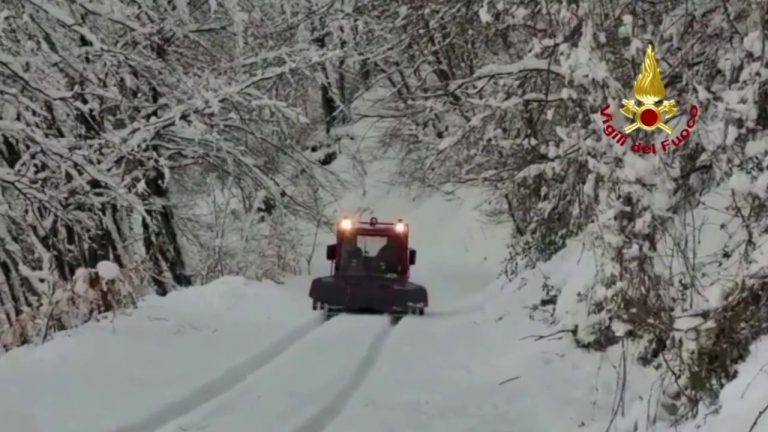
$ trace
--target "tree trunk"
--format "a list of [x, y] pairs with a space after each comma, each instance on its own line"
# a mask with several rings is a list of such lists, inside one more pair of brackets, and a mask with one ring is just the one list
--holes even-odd
[[325, 130], [326, 134], [330, 134], [331, 129], [335, 126], [336, 121], [335, 121], [338, 108], [335, 101], [332, 96], [329, 76], [328, 71], [326, 66], [322, 66], [322, 70], [324, 78], [324, 81], [321, 85], [321, 104], [323, 109], [325, 120]]
[[[324, 113], [326, 134], [329, 134], [335, 123], [338, 107], [332, 95], [332, 85], [327, 65], [321, 65], [322, 80], [320, 88], [321, 96], [321, 105]], [[321, 51], [327, 47], [326, 38], [330, 33], [326, 30], [313, 38], [313, 42]]]
[[143, 218], [142, 223], [144, 234], [144, 242], [145, 250], [153, 265], [153, 272], [152, 279], [156, 286], [157, 295], [166, 296], [169, 290], [165, 280], [162, 276], [166, 269], [170, 274], [174, 283], [179, 286], [191, 286], [191, 278], [185, 274], [185, 266], [181, 249], [176, 231], [173, 212], [167, 201], [168, 195], [168, 190], [165, 184], [165, 176], [162, 170], [156, 168], [146, 183], [151, 195], [150, 199], [156, 202], [146, 208], [149, 219]]
[[[4, 320], [9, 326], [13, 325], [15, 321], [14, 316], [11, 312], [12, 305], [6, 304], [6, 299], [3, 294], [4, 290], [0, 289], [0, 309], [3, 314]], [[2, 269], [2, 262], [0, 262], [0, 271], [2, 271], [3, 277], [5, 280], [5, 273]], [[6, 286], [10, 287], [10, 283], [6, 280]], [[6, 346], [2, 348], [7, 348]]]
[[369, 84], [371, 76], [371, 70], [368, 58], [364, 56], [360, 61], [359, 74], [361, 79], [366, 86]]
[[31, 306], [28, 296], [25, 292], [34, 291], [29, 285], [29, 281], [18, 274], [18, 262], [9, 254], [7, 250], [3, 249], [2, 253], [4, 258], [0, 261], [0, 268], [7, 283], [9, 296], [12, 304], [15, 317], [21, 316], [24, 309]]
[[[68, 265], [68, 258], [69, 254], [66, 247], [60, 249], [56, 241], [55, 228], [45, 232], [45, 227], [38, 226], [34, 220], [27, 222], [25, 228], [36, 237], [42, 246], [52, 255], [59, 277], [68, 281], [74, 273], [74, 267]], [[25, 278], [18, 275], [18, 262], [5, 250], [5, 259], [0, 263], [3, 267], [3, 272], [9, 286], [9, 291], [14, 307], [19, 306], [19, 301], [26, 299], [30, 296], [36, 298], [40, 296]], [[19, 144], [7, 136], [3, 136], [2, 142], [3, 146], [0, 152], [0, 159], [11, 169], [15, 169], [20, 161], [23, 152]], [[45, 220], [46, 210], [31, 202], [28, 206], [29, 211], [36, 215], [38, 220]], [[48, 168], [41, 163], [35, 170], [34, 175]], [[24, 243], [21, 239], [13, 239], [19, 245]], [[49, 113], [53, 114], [52, 107], [47, 107]], [[66, 243], [66, 245], [74, 245], [74, 243]], [[56, 222], [52, 226], [57, 227]]]
[[[338, 124], [348, 124], [351, 120], [351, 111], [347, 97], [346, 80], [346, 76], [344, 70], [346, 59], [342, 58], [338, 63], [337, 74], [338, 75], [337, 80], [338, 101], [339, 109], [337, 116]], [[344, 50], [347, 45], [343, 38], [340, 43], [341, 50]]]

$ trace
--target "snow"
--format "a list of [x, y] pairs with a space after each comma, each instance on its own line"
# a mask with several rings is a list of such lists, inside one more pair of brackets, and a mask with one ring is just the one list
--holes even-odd
[[756, 57], [761, 57], [764, 48], [763, 47], [764, 42], [763, 39], [763, 32], [759, 30], [755, 30], [744, 37], [743, 44], [745, 49], [751, 53]]
[[472, 79], [473, 80], [480, 78], [490, 77], [496, 75], [512, 74], [521, 72], [527, 70], [550, 70], [554, 73], [561, 74], [561, 69], [548, 61], [534, 58], [527, 58], [518, 62], [507, 64], [502, 64], [488, 65], [483, 67], [475, 73]]
[[752, 181], [749, 176], [745, 173], [740, 171], [736, 171], [733, 175], [729, 181], [728, 185], [732, 189], [737, 193], [748, 193], [752, 188]]
[[[292, 277], [280, 285], [233, 277], [142, 301], [138, 308], [109, 321], [93, 322], [55, 337], [43, 346], [19, 348], [0, 357], [0, 416], [3, 431], [18, 432], [250, 431], [309, 432], [324, 430], [338, 432], [410, 430], [427, 431], [554, 431], [617, 432], [670, 430], [665, 423], [650, 424], [649, 407], [658, 405], [658, 371], [637, 365], [635, 346], [619, 344], [600, 354], [577, 349], [569, 332], [589, 321], [581, 299], [586, 293], [600, 294], [601, 286], [595, 286], [598, 260], [578, 237], [553, 258], [507, 281], [498, 278], [510, 227], [484, 223], [479, 211], [485, 203], [483, 193], [463, 188], [453, 198], [432, 194], [413, 197], [402, 188], [389, 186], [397, 162], [378, 145], [387, 125], [371, 119], [337, 131], [344, 151], [335, 165], [351, 188], [332, 211], [384, 220], [404, 217], [411, 226], [411, 241], [419, 256], [411, 278], [430, 289], [430, 305], [424, 317], [406, 317], [395, 327], [383, 316], [342, 315], [324, 323], [320, 313], [311, 310], [307, 293], [310, 277]], [[725, 388], [721, 415], [707, 419], [707, 431], [719, 431], [739, 425], [743, 431], [765, 402], [760, 397], [766, 379], [761, 371], [768, 353], [763, 343], [758, 343], [735, 381]], [[714, 254], [726, 242], [728, 220], [717, 212], [696, 212], [697, 221], [713, 217], [700, 235], [700, 255]], [[321, 234], [311, 270], [312, 276], [327, 274], [323, 243], [334, 241], [330, 232]], [[544, 283], [560, 292], [552, 313], [531, 310], [540, 302]], [[652, 163], [630, 158], [626, 174], [634, 178], [652, 177]], [[113, 262], [103, 261], [96, 267], [101, 278], [114, 279], [121, 271]], [[725, 190], [707, 197], [707, 205], [715, 209], [727, 206]], [[721, 287], [714, 279], [703, 280], [708, 297], [714, 302]], [[620, 372], [626, 367], [624, 398], [617, 398]], [[753, 187], [737, 178], [732, 186]], [[680, 321], [680, 329], [696, 324]]]
[[634, 23], [634, 17], [628, 14], [624, 14], [621, 18], [622, 18], [622, 24], [619, 28], [619, 35], [623, 37], [632, 37], [632, 30]]
[[120, 316], [113, 325], [107, 321], [90, 323], [67, 334], [60, 334], [52, 341], [36, 348], [20, 348], [0, 357], [0, 417], [3, 421], [3, 431], [30, 432], [44, 431], [71, 432], [106, 431], [147, 418], [162, 418], [152, 413], [165, 409], [172, 414], [173, 403], [195, 394], [195, 389], [206, 382], [217, 382], [240, 361], [278, 341], [314, 318], [306, 310], [306, 299], [296, 291], [264, 283], [254, 284], [241, 278], [227, 277], [205, 286], [173, 293], [166, 298], [150, 297], [130, 316]]
[[[404, 216], [411, 226], [413, 247], [420, 252], [411, 277], [430, 288], [430, 306], [425, 317], [406, 318], [394, 328], [381, 316], [340, 316], [323, 324], [319, 313], [312, 311], [307, 296], [308, 277], [296, 277], [281, 286], [231, 277], [171, 294], [167, 298], [150, 297], [128, 316], [119, 316], [114, 323], [94, 322], [57, 337], [41, 347], [18, 349], [0, 358], [0, 384], [14, 391], [0, 393], [4, 430], [29, 432], [54, 430], [64, 432], [221, 430], [230, 432], [245, 431], [313, 431], [323, 429], [336, 431], [443, 430], [574, 430], [585, 424], [580, 430], [604, 430], [615, 378], [603, 358], [575, 350], [570, 339], [535, 341], [524, 337], [553, 331], [543, 324], [529, 319], [526, 307], [539, 301], [544, 279], [567, 292], [558, 303], [558, 318], [565, 324], [578, 320], [575, 292], [590, 284], [595, 265], [577, 241], [548, 264], [532, 270], [508, 284], [497, 280], [500, 261], [504, 256], [508, 227], [483, 224], [476, 208], [484, 203], [484, 195], [472, 190], [462, 190], [454, 200], [435, 195], [416, 197], [388, 185], [394, 163], [383, 154], [373, 154], [364, 160], [366, 176], [356, 179], [351, 160], [342, 157], [337, 163], [347, 166], [351, 184], [362, 185], [337, 203], [339, 212], [390, 219]], [[356, 154], [366, 154], [377, 141], [384, 126], [363, 122], [347, 131]], [[313, 274], [327, 274], [321, 246], [314, 261]], [[103, 261], [96, 270], [108, 278], [119, 271], [113, 263]], [[543, 406], [562, 406], [559, 416], [549, 415]], [[329, 233], [321, 241], [331, 241]]]
[[[252, 422], [257, 419], [261, 430], [277, 431], [282, 430], [318, 430], [331, 419], [336, 407], [342, 405], [359, 380], [356, 376], [364, 376], [371, 367], [376, 353], [370, 354], [376, 348], [381, 349], [385, 338], [393, 331], [387, 320], [381, 317], [342, 316], [329, 322], [307, 336], [300, 345], [277, 358], [234, 390], [196, 412], [165, 427], [161, 431], [206, 429], [228, 431], [250, 430]], [[328, 349], [339, 345], [341, 339], [347, 349]]]
[[443, 139], [438, 146], [439, 150], [444, 150], [458, 142], [460, 138], [459, 136], [450, 136]]
[[768, 150], [768, 141], [764, 140], [752, 140], [747, 143], [745, 147], [745, 156], [749, 157], [753, 156], [758, 155]]
[[488, 8], [488, 0], [485, 0], [482, 7], [478, 11], [480, 19], [483, 24], [487, 24], [492, 22], [493, 18], [491, 14], [489, 13]]
[[762, 173], [758, 178], [754, 184], [751, 191], [761, 198], [766, 199], [768, 196], [768, 173]]
[[3, 28], [3, 23], [5, 19], [11, 15], [11, 14], [10, 10], [5, 9], [1, 11], [0, 12], [0, 30], [4, 29]]
[[[255, 421], [265, 431], [337, 429], [336, 419], [346, 423], [346, 415], [356, 416], [358, 396], [381, 393], [383, 402], [404, 395], [399, 383], [383, 392], [367, 384], [369, 377], [378, 380], [401, 367], [387, 352], [404, 348], [424, 354], [424, 362], [414, 366], [414, 371], [433, 371], [438, 379], [444, 372], [435, 367], [436, 355], [457, 356], [458, 340], [451, 337], [451, 330], [465, 325], [466, 318], [480, 312], [487, 287], [495, 280], [505, 249], [507, 227], [482, 225], [475, 207], [483, 204], [483, 195], [468, 189], [453, 200], [431, 194], [417, 198], [388, 184], [394, 164], [383, 154], [370, 153], [363, 178], [357, 178], [350, 159], [342, 157], [338, 162], [348, 175], [349, 185], [361, 185], [337, 203], [339, 213], [376, 214], [381, 220], [403, 217], [410, 223], [412, 245], [420, 252], [411, 278], [428, 286], [432, 295], [427, 315], [393, 328], [386, 317], [342, 316], [323, 324], [319, 312], [312, 311], [307, 295], [308, 277], [295, 277], [280, 285], [227, 276], [205, 286], [175, 292], [165, 298], [149, 297], [136, 310], [111, 321], [93, 322], [71, 331], [57, 334], [52, 341], [36, 348], [20, 348], [0, 357], [0, 387], [14, 391], [0, 393], [0, 413], [4, 430], [30, 432], [38, 431], [83, 432], [165, 430], [208, 425], [210, 430], [252, 430]], [[367, 121], [346, 132], [353, 137], [345, 144], [362, 155], [376, 145], [384, 128]], [[313, 275], [328, 274], [321, 245], [313, 262]], [[120, 271], [115, 264], [105, 261], [96, 266], [99, 274], [110, 278]], [[332, 241], [330, 233], [323, 234], [320, 243]], [[419, 339], [436, 332], [433, 342]], [[475, 331], [456, 336], [476, 337]]]
[[[608, 359], [575, 350], [569, 338], [541, 341], [526, 338], [533, 334], [550, 333], [541, 324], [531, 321], [523, 310], [527, 301], [538, 295], [543, 274], [557, 274], [550, 282], [574, 291], [591, 281], [588, 259], [580, 260], [581, 246], [573, 242], [567, 249], [547, 265], [529, 272], [510, 284], [499, 282], [492, 285], [485, 298], [472, 306], [467, 305], [464, 313], [423, 320], [406, 320], [395, 328], [379, 361], [349, 404], [333, 424], [332, 430], [341, 432], [365, 430], [386, 431], [394, 430], [451, 431], [479, 430], [486, 431], [605, 430], [604, 418], [595, 422], [595, 415], [609, 411], [616, 377], [607, 365], [601, 372], [601, 364]], [[557, 305], [566, 309], [572, 297]], [[555, 406], [559, 415], [553, 416], [550, 411]]]
[[110, 261], [101, 261], [96, 265], [96, 269], [101, 279], [107, 280], [111, 280], [119, 278], [120, 274], [120, 269], [118, 265]]
[[[15, 391], [0, 394], [1, 415], [10, 431], [46, 431], [69, 432], [158, 430], [165, 432], [197, 430], [250, 431], [256, 423], [261, 431], [382, 431], [401, 430], [446, 431], [572, 430], [603, 431], [613, 396], [616, 376], [609, 365], [616, 353], [599, 356], [575, 350], [569, 337], [541, 342], [525, 337], [553, 331], [529, 319], [523, 308], [536, 299], [545, 274], [552, 275], [549, 282], [572, 294], [591, 283], [593, 263], [578, 242], [574, 242], [550, 263], [526, 273], [513, 282], [473, 287], [466, 280], [460, 281], [465, 292], [449, 291], [455, 303], [429, 309], [428, 316], [407, 318], [393, 328], [384, 316], [340, 316], [323, 324], [319, 314], [310, 310], [306, 296], [307, 278], [296, 278], [281, 286], [230, 277], [161, 298], [148, 298], [132, 316], [119, 317], [114, 328], [108, 323], [90, 323], [41, 347], [16, 350], [0, 358], [0, 384]], [[557, 305], [565, 325], [575, 305], [575, 296], [562, 297]], [[430, 282], [450, 282], [435, 271]], [[447, 285], [431, 285], [438, 298]], [[558, 406], [558, 416], [552, 416], [545, 407]], [[629, 394], [628, 401], [640, 399], [638, 394]], [[641, 375], [639, 383], [651, 382]], [[472, 246], [483, 245], [477, 238]]]
[[627, 152], [627, 153], [624, 159], [626, 164], [623, 169], [623, 172], [630, 181], [640, 180], [644, 183], [649, 184], [653, 184], [657, 182], [658, 178], [655, 174], [654, 165], [657, 164], [656, 160], [633, 153]]

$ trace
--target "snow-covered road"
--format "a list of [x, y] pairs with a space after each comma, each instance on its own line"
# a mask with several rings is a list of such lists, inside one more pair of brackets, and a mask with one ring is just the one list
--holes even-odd
[[389, 336], [395, 329], [386, 317], [341, 315], [332, 319], [309, 334], [302, 340], [266, 366], [258, 370], [235, 389], [209, 405], [203, 406], [191, 414], [161, 430], [165, 432], [209, 430], [243, 432], [256, 430], [308, 432], [321, 430], [339, 414], [370, 370]]

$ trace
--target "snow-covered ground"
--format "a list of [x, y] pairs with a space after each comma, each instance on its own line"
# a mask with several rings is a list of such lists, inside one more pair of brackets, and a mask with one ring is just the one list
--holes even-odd
[[281, 351], [280, 343], [291, 343], [321, 323], [319, 317], [307, 312], [306, 299], [283, 287], [264, 283], [250, 283], [241, 278], [227, 277], [206, 286], [172, 293], [166, 298], [150, 297], [130, 316], [119, 317], [115, 322], [90, 323], [67, 334], [60, 334], [52, 341], [36, 348], [27, 347], [14, 350], [0, 357], [0, 427], [7, 432], [68, 431], [77, 432], [114, 430], [119, 426], [133, 424], [148, 426], [172, 417], [239, 382], [246, 374]]
[[[349, 213], [365, 207], [381, 219], [407, 218], [418, 257], [412, 276], [430, 289], [431, 305], [424, 317], [406, 317], [395, 327], [383, 316], [343, 315], [326, 322], [311, 309], [307, 293], [310, 277], [294, 277], [282, 285], [229, 277], [161, 297], [149, 297], [129, 316], [87, 325], [60, 335], [44, 346], [20, 348], [0, 357], [0, 428], [3, 432], [256, 431], [262, 432], [495, 431], [546, 432], [595, 431], [635, 432], [649, 430], [644, 423], [653, 401], [654, 373], [636, 366], [627, 348], [619, 346], [602, 355], [577, 350], [567, 334], [535, 339], [556, 330], [531, 317], [527, 307], [540, 301], [542, 282], [563, 288], [555, 318], [567, 322], [576, 305], [576, 293], [593, 280], [594, 260], [576, 240], [551, 261], [508, 282], [498, 279], [499, 261], [503, 258], [507, 228], [482, 224], [476, 206], [482, 204], [482, 195], [468, 190], [456, 201], [434, 195], [416, 200], [386, 184], [391, 166], [383, 155], [370, 152], [382, 127], [368, 120], [350, 129], [346, 147], [368, 156], [363, 179], [348, 166], [350, 194], [338, 204], [338, 211]], [[762, 366], [755, 363], [725, 391], [738, 394]], [[711, 431], [722, 431], [743, 414], [726, 408]], [[325, 235], [313, 263], [313, 276], [327, 273], [322, 244], [331, 240]], [[626, 367], [626, 392], [615, 391], [623, 385], [619, 372]]]

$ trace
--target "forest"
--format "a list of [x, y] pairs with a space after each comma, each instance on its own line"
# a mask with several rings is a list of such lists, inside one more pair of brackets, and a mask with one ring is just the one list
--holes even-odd
[[[5, 0], [0, 8], [0, 343], [2, 350], [47, 340], [51, 334], [136, 304], [143, 295], [167, 293], [229, 274], [276, 280], [306, 270], [301, 253], [308, 231], [295, 229], [300, 225], [323, 229], [333, 221], [327, 210], [340, 186], [332, 167], [339, 150], [334, 129], [353, 120], [352, 101], [373, 89], [387, 91], [388, 118], [398, 120], [386, 143], [399, 153], [399, 179], [410, 187], [445, 192], [470, 185], [484, 188], [497, 205], [488, 216], [513, 223], [504, 273], [510, 276], [547, 260], [581, 234], [600, 257], [599, 282], [580, 298], [590, 318], [582, 326], [568, 330], [580, 347], [591, 351], [629, 342], [646, 347], [640, 363], [670, 372], [669, 411], [681, 417], [694, 415], [700, 404], [716, 397], [756, 339], [768, 333], [768, 275], [765, 271], [768, 224], [768, 3], [764, 0], [725, 1], [517, 0]], [[662, 155], [634, 154], [604, 135], [601, 110], [629, 98], [649, 44], [655, 45], [667, 93], [681, 108], [679, 127], [684, 127], [690, 105], [700, 108], [690, 139]], [[560, 293], [544, 289], [540, 308], [546, 312]], [[96, 269], [106, 261], [120, 268], [110, 279]], [[640, 130], [633, 139], [651, 143], [656, 135]], [[718, 239], [708, 251], [701, 243], [709, 237]], [[697, 322], [681, 333], [681, 320]]]

